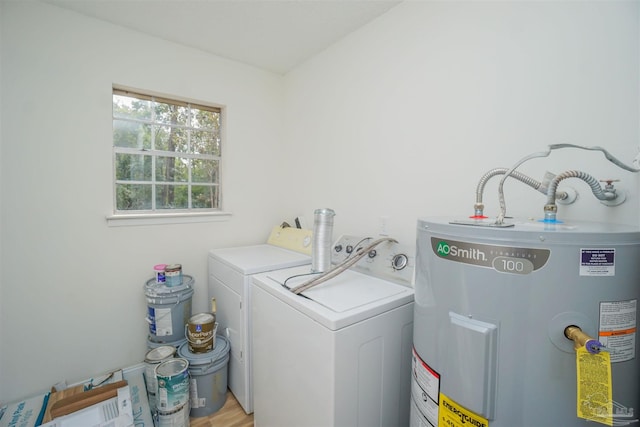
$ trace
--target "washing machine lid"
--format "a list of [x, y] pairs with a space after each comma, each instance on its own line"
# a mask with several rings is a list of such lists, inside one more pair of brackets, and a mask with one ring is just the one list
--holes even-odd
[[310, 256], [293, 251], [268, 244], [262, 244], [258, 245], [215, 249], [210, 251], [210, 256], [217, 259], [231, 268], [245, 275], [252, 274], [296, 266], [310, 264], [311, 260]]
[[395, 308], [413, 302], [414, 289], [350, 270], [344, 272], [337, 276], [298, 295], [292, 293], [285, 286], [292, 288], [303, 283], [311, 278], [309, 265], [264, 273], [253, 277], [253, 283], [291, 306], [322, 324], [330, 330], [337, 330], [367, 319]]

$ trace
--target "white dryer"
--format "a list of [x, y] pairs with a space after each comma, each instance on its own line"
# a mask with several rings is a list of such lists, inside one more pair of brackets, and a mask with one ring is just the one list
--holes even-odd
[[[413, 259], [399, 245], [385, 241], [346, 271], [298, 295], [288, 290], [310, 279], [310, 268], [306, 266], [285, 269], [253, 276], [253, 291], [254, 420], [256, 427], [343, 426], [347, 427], [408, 426], [410, 407], [410, 373], [412, 341], [414, 294], [411, 284], [413, 276]], [[369, 241], [350, 236], [342, 236], [333, 247], [332, 260], [334, 265], [367, 246]]]
[[230, 356], [228, 368], [228, 386], [247, 414], [253, 413], [251, 327], [251, 275], [294, 266], [311, 265], [311, 230], [275, 227], [266, 244], [216, 249], [210, 250], [208, 260], [208, 288], [209, 298], [215, 298], [217, 307], [216, 320], [218, 324], [218, 333], [226, 336], [230, 343]]

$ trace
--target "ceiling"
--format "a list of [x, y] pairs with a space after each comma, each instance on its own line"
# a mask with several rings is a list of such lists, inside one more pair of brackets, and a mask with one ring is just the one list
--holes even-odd
[[195, 48], [223, 57], [279, 73], [284, 74], [352, 32], [368, 23], [398, 4], [400, 0], [171, 0], [43, 0], [44, 2], [158, 37], [170, 41]]

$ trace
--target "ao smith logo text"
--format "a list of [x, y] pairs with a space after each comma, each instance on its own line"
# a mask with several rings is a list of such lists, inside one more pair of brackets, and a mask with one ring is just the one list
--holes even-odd
[[464, 249], [459, 247], [455, 245], [451, 245], [445, 241], [440, 241], [437, 246], [436, 253], [440, 256], [447, 256], [463, 258], [474, 260], [487, 261], [487, 257], [485, 253], [478, 249], [474, 247]]
[[529, 274], [543, 267], [549, 259], [550, 249], [529, 248], [491, 245], [451, 240], [434, 237], [431, 237], [431, 246], [434, 253], [437, 257], [449, 261], [457, 262], [481, 267], [490, 268], [503, 273], [523, 275]]

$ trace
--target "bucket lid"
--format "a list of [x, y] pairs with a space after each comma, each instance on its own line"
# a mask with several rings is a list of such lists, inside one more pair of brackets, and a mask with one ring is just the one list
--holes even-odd
[[155, 372], [157, 376], [167, 377], [171, 377], [184, 372], [188, 368], [189, 364], [188, 360], [180, 358], [176, 358], [174, 359], [170, 359], [161, 363], [155, 368]]
[[228, 340], [223, 336], [217, 335], [214, 348], [213, 350], [205, 353], [193, 353], [189, 348], [188, 343], [181, 345], [178, 350], [179, 356], [188, 360], [191, 366], [200, 365], [209, 365], [214, 363], [218, 360], [224, 358], [230, 350], [230, 345]]
[[188, 322], [191, 324], [195, 324], [214, 323], [215, 319], [214, 315], [212, 313], [204, 312], [202, 313], [198, 313], [191, 316]]
[[147, 335], [147, 346], [149, 349], [153, 349], [157, 348], [161, 346], [171, 346], [177, 349], [182, 344], [187, 342], [186, 337], [173, 341], [165, 341], [160, 339], [164, 337], [155, 337], [156, 341], [155, 342], [151, 335]]
[[162, 345], [147, 352], [145, 359], [145, 362], [157, 362], [174, 356], [176, 352], [176, 348], [174, 346], [166, 345]]
[[151, 297], [164, 295], [168, 295], [180, 293], [187, 290], [191, 290], [194, 281], [192, 276], [187, 275], [183, 275], [183, 280], [181, 285], [175, 286], [168, 286], [162, 283], [156, 283], [155, 278], [149, 279], [144, 286], [146, 295]]

